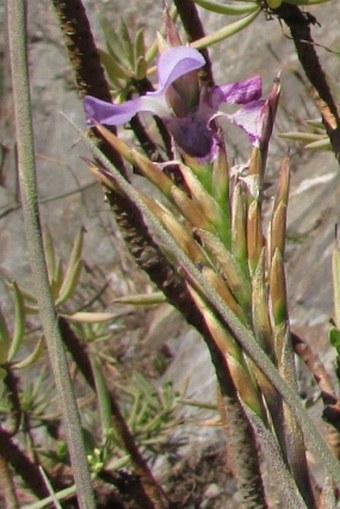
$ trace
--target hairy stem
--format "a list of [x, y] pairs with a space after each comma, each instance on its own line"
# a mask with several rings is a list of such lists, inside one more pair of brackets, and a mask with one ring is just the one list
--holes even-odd
[[32, 272], [38, 301], [41, 320], [63, 414], [71, 461], [78, 493], [79, 504], [82, 509], [94, 509], [95, 505], [84, 445], [79, 415], [70, 377], [50, 288], [43, 246], [38, 206], [34, 149], [29, 83], [27, 60], [25, 6], [24, 0], [11, 0], [8, 4], [8, 28], [14, 101], [17, 139], [18, 164], [21, 194], [27, 242]]
[[34, 494], [39, 499], [47, 497], [49, 493], [46, 487], [39, 468], [31, 461], [29, 457], [24, 454], [18, 446], [14, 442], [9, 432], [0, 427], [0, 451], [1, 461], [6, 463], [12, 467], [16, 475], [20, 476], [29, 488]]
[[19, 505], [13, 480], [12, 475], [10, 471], [8, 463], [4, 457], [2, 456], [0, 451], [0, 487], [3, 498], [7, 509], [19, 509]]
[[10, 365], [7, 365], [6, 368], [7, 373], [4, 379], [4, 384], [7, 391], [7, 395], [11, 408], [10, 414], [12, 418], [13, 422], [12, 428], [10, 431], [13, 437], [17, 432], [20, 425], [22, 413], [20, 400], [19, 393], [19, 382], [18, 378], [14, 373]]
[[[75, 78], [79, 95], [82, 99], [85, 95], [91, 95], [107, 102], [111, 103], [112, 99], [109, 87], [104, 75], [104, 71], [101, 65], [100, 59], [92, 34], [86, 11], [81, 0], [52, 0], [59, 22], [60, 28], [63, 35], [69, 59], [75, 74]], [[91, 130], [94, 137], [102, 150], [117, 168], [119, 168], [121, 173], [126, 176], [125, 168], [120, 155], [99, 137], [95, 130]], [[116, 132], [113, 126], [110, 131]]]
[[322, 116], [322, 119], [331, 142], [332, 148], [338, 160], [340, 156], [340, 119], [337, 107], [328, 84], [317, 54], [315, 49], [315, 45], [311, 33], [311, 24], [316, 24], [316, 19], [308, 13], [301, 12], [298, 6], [282, 3], [280, 7], [272, 11], [284, 20], [290, 30], [300, 62], [308, 79], [313, 87], [313, 95], [315, 103]]

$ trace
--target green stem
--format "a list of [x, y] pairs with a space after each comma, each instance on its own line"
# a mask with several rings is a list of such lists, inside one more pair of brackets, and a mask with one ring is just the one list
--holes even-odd
[[95, 509], [95, 503], [83, 440], [80, 419], [70, 377], [55, 310], [50, 289], [43, 247], [38, 205], [31, 108], [27, 60], [25, 0], [9, 0], [8, 5], [8, 30], [16, 126], [19, 176], [26, 235], [31, 267], [37, 295], [41, 319], [63, 414], [70, 456], [77, 488], [79, 504], [81, 509]]

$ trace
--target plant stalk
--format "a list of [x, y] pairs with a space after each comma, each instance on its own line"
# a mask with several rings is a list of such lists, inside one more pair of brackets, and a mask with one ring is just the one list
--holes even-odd
[[81, 509], [95, 509], [95, 504], [90, 474], [86, 457], [80, 420], [58, 324], [57, 317], [50, 289], [43, 245], [38, 205], [33, 133], [27, 57], [26, 34], [26, 5], [24, 0], [10, 0], [7, 5], [8, 9], [8, 29], [13, 91], [17, 139], [18, 163], [20, 186], [27, 243], [33, 278], [35, 285], [41, 320], [63, 414], [70, 456]]

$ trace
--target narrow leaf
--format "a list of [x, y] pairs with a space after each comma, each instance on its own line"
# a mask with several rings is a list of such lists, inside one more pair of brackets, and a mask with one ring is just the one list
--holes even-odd
[[6, 320], [0, 308], [0, 365], [5, 363], [8, 359], [8, 353], [10, 345], [10, 339], [9, 332], [8, 330]]
[[132, 74], [129, 70], [118, 63], [113, 56], [103, 50], [98, 49], [99, 56], [102, 63], [110, 79], [113, 83], [117, 83], [117, 79], [121, 79], [126, 80], [131, 78]]
[[136, 62], [139, 58], [141, 58], [145, 59], [145, 49], [144, 32], [144, 28], [142, 28], [137, 31], [134, 44], [135, 46], [135, 58]]
[[55, 306], [59, 306], [64, 303], [73, 296], [75, 292], [80, 279], [81, 273], [83, 266], [83, 262], [79, 258], [72, 267], [72, 271], [67, 271], [61, 288], [58, 297], [55, 301]]
[[259, 203], [254, 199], [250, 204], [248, 208], [247, 225], [247, 241], [248, 257], [249, 265], [251, 273], [255, 272], [259, 259], [261, 255], [264, 243], [263, 235], [262, 233], [261, 216]]
[[245, 277], [239, 265], [231, 252], [228, 251], [217, 237], [209, 232], [199, 229], [197, 232], [204, 245], [213, 256], [219, 267], [220, 271], [227, 282], [229, 287], [239, 303], [246, 311], [250, 311], [251, 307], [251, 287], [249, 282]]
[[52, 280], [55, 270], [55, 251], [53, 238], [49, 229], [47, 229], [44, 236], [44, 245], [45, 255], [47, 266], [50, 281]]
[[247, 27], [251, 23], [253, 22], [260, 12], [261, 8], [259, 6], [256, 10], [247, 16], [236, 22], [228, 25], [216, 31], [212, 34], [204, 37], [192, 43], [192, 47], [198, 49], [202, 49], [208, 47], [221, 41], [233, 35]]
[[108, 433], [112, 426], [112, 418], [110, 398], [109, 394], [102, 371], [102, 369], [96, 357], [91, 360], [94, 377], [96, 389], [96, 394], [98, 398], [98, 402], [100, 418], [100, 422], [102, 430], [102, 438], [103, 444], [107, 437]]
[[214, 12], [221, 14], [228, 15], [240, 15], [255, 11], [258, 7], [257, 3], [253, 2], [248, 2], [244, 5], [224, 4], [210, 0], [194, 0], [195, 3], [208, 10]]
[[119, 31], [120, 42], [123, 48], [125, 55], [126, 55], [131, 68], [135, 67], [134, 66], [134, 45], [129, 33], [127, 26], [124, 20], [122, 19], [120, 24]]
[[60, 316], [63, 316], [69, 320], [79, 322], [95, 323], [99, 323], [108, 321], [112, 320], [116, 317], [116, 313], [102, 312], [77, 312], [70, 315], [60, 314]]
[[25, 328], [25, 318], [26, 316], [24, 299], [21, 291], [14, 281], [11, 284], [14, 296], [15, 313], [14, 320], [14, 330], [10, 347], [8, 354], [8, 360], [12, 360], [20, 349], [22, 342], [24, 338]]
[[277, 248], [271, 262], [269, 281], [269, 286], [271, 311], [273, 326], [283, 324], [288, 318], [287, 300], [286, 287], [286, 283], [284, 267], [282, 256], [279, 250]]
[[116, 298], [112, 300], [112, 303], [126, 304], [137, 305], [147, 305], [145, 306], [151, 305], [160, 304], [166, 301], [165, 296], [163, 292], [151, 292], [153, 293], [128, 295]]
[[246, 223], [246, 203], [244, 199], [242, 188], [240, 183], [237, 183], [234, 187], [233, 191], [231, 209], [232, 207], [232, 244], [231, 251], [239, 263], [246, 277], [250, 276], [249, 275], [247, 252]]
[[44, 337], [40, 338], [35, 347], [32, 353], [27, 356], [26, 358], [21, 361], [15, 362], [12, 366], [13, 369], [18, 370], [26, 368], [32, 366], [40, 357], [45, 349], [45, 342]]
[[84, 236], [84, 228], [82, 228], [78, 233], [74, 242], [69, 261], [66, 270], [63, 283], [61, 287], [59, 295], [56, 301], [56, 306], [61, 304], [71, 297], [75, 290], [79, 279], [82, 266], [81, 256], [82, 252]]

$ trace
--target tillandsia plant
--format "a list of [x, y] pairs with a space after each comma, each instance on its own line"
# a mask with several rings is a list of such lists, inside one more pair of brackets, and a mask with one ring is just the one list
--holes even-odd
[[[282, 164], [267, 241], [263, 233], [262, 200], [267, 154], [280, 92], [279, 78], [275, 79], [273, 88], [267, 100], [261, 99], [260, 78], [256, 77], [246, 81], [218, 87], [199, 80], [198, 70], [206, 63], [198, 52], [181, 44], [168, 18], [168, 48], [164, 49], [164, 40], [160, 41], [161, 52], [158, 61], [158, 85], [156, 90], [121, 104], [109, 104], [91, 96], [84, 96], [84, 106], [88, 125], [93, 128], [139, 173], [153, 183], [164, 196], [164, 201], [160, 202], [124, 184], [106, 158], [96, 151], [100, 164], [93, 162], [90, 169], [108, 189], [107, 198], [114, 208], [118, 194], [134, 200], [147, 216], [154, 216], [164, 229], [164, 237], [174, 239], [176, 247], [173, 253], [184, 272], [183, 285], [203, 320], [200, 329], [210, 349], [219, 380], [227, 423], [228, 439], [232, 449], [232, 464], [245, 507], [267, 507], [270, 496], [263, 487], [255, 437], [267, 457], [269, 467], [281, 473], [280, 496], [292, 507], [321, 507], [325, 499], [331, 499], [326, 489], [318, 496], [307, 459], [303, 420], [297, 414], [294, 405], [287, 405], [287, 391], [279, 389], [276, 380], [257, 359], [230, 320], [212, 298], [208, 289], [213, 289], [224, 311], [229, 310], [239, 323], [252, 334], [262, 352], [272, 360], [282, 378], [297, 392], [292, 336], [290, 330], [283, 261], [286, 229], [286, 216], [289, 188], [289, 155]], [[139, 151], [127, 145], [102, 125], [115, 126], [128, 122], [137, 114], [146, 112], [161, 117], [180, 153], [180, 158], [161, 164], [154, 163]], [[245, 174], [239, 174], [229, 167], [226, 150], [219, 125], [221, 117], [226, 117], [244, 129], [253, 145], [248, 170]], [[219, 112], [220, 103], [229, 102], [243, 104], [242, 108], [231, 116]], [[177, 183], [169, 177], [166, 170], [169, 165], [176, 167]], [[178, 251], [197, 268], [192, 272]], [[180, 307], [179, 299], [171, 295], [171, 302]]]
[[[193, 0], [174, 1], [190, 45], [181, 40], [169, 15], [165, 12], [164, 33], [147, 51], [142, 33], [130, 34], [125, 24], [111, 36], [106, 23], [107, 52], [97, 51], [82, 1], [53, 0], [76, 76], [77, 86], [84, 105], [89, 136], [80, 133], [95, 155], [89, 169], [104, 186], [106, 196], [131, 254], [166, 298], [201, 334], [211, 355], [219, 388], [219, 407], [228, 445], [229, 467], [236, 480], [244, 508], [271, 508], [279, 497], [283, 507], [320, 509], [336, 507], [340, 474], [338, 458], [324, 440], [299, 399], [294, 350], [303, 352], [303, 341], [291, 334], [284, 262], [290, 171], [289, 152], [281, 163], [269, 224], [263, 212], [264, 192], [268, 154], [280, 93], [280, 76], [274, 77], [270, 95], [263, 99], [259, 75], [219, 86], [215, 85], [207, 47], [239, 31], [255, 19], [262, 9], [284, 20], [290, 26], [298, 52], [310, 39], [310, 18], [302, 14], [298, 6], [319, 3], [314, 0], [238, 1], [229, 6], [201, 0], [195, 3], [221, 14], [247, 14], [242, 19], [207, 37]], [[165, 509], [174, 506], [171, 489], [159, 482], [148, 460], [148, 446], [155, 446], [155, 434], [162, 434], [164, 421], [170, 420], [177, 401], [169, 385], [157, 391], [141, 376], [130, 394], [128, 417], [124, 412], [102, 369], [100, 351], [86, 344], [85, 335], [105, 337], [107, 332], [96, 324], [111, 318], [111, 314], [65, 312], [64, 304], [73, 294], [81, 272], [82, 231], [77, 236], [66, 272], [55, 259], [51, 239], [43, 247], [38, 212], [25, 47], [24, 2], [17, 0], [9, 3], [12, 59], [19, 147], [19, 162], [25, 215], [34, 276], [37, 283], [37, 301], [28, 296], [27, 311], [40, 311], [67, 432], [67, 445], [62, 441], [53, 458], [72, 467], [75, 487], [41, 484], [42, 472], [13, 443], [10, 431], [0, 429], [1, 469], [7, 476], [10, 458], [16, 458], [15, 466], [38, 498], [50, 495], [42, 504], [53, 503], [75, 493], [80, 508], [96, 507], [92, 481], [102, 481], [112, 488], [104, 503], [109, 505], [119, 491], [118, 502], [129, 507]], [[74, 395], [65, 350], [98, 401], [101, 440], [97, 444], [92, 434], [85, 431]], [[6, 320], [0, 314], [2, 376], [19, 366], [13, 358], [22, 337], [23, 306], [21, 292], [14, 283], [13, 290], [18, 317], [12, 336]], [[334, 152], [338, 152], [338, 116], [319, 66], [309, 77], [321, 96], [323, 118]], [[221, 130], [225, 119], [245, 130], [249, 140], [249, 160], [242, 170], [229, 164], [228, 141]], [[335, 444], [339, 443], [337, 421], [331, 418], [339, 402], [316, 360], [305, 354], [305, 359], [321, 386], [328, 420], [335, 430]], [[127, 143], [117, 136], [117, 127], [129, 123], [136, 138]], [[315, 475], [308, 453], [313, 451], [326, 480], [323, 484]], [[146, 193], [135, 184], [134, 172], [145, 179], [153, 192]], [[225, 103], [240, 105], [234, 114], [225, 114], [220, 107]], [[8, 501], [16, 508], [15, 487], [8, 481]], [[336, 301], [338, 289], [338, 248], [334, 255]], [[100, 64], [100, 58], [114, 87], [114, 100]], [[338, 312], [330, 335], [334, 344], [338, 337]], [[24, 476], [31, 466], [39, 487]], [[113, 448], [119, 450], [114, 465], [109, 460]], [[34, 397], [22, 398], [28, 409]], [[33, 353], [33, 360], [40, 352], [40, 343]], [[19, 418], [15, 414], [14, 430], [17, 431]], [[149, 124], [145, 113], [153, 117]]]

